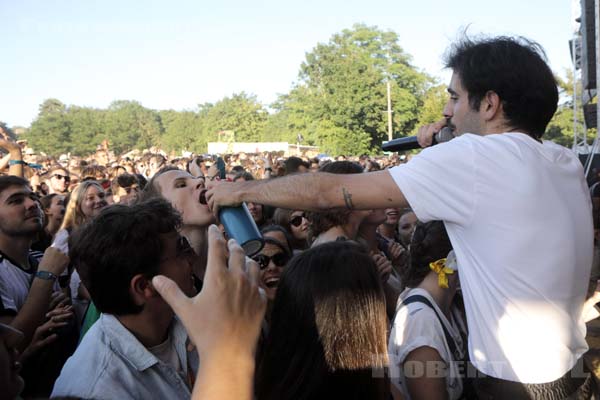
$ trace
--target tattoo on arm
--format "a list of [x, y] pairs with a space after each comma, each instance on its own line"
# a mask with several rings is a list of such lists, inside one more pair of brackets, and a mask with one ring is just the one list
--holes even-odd
[[351, 210], [354, 209], [354, 206], [352, 202], [352, 196], [349, 191], [345, 188], [342, 188], [343, 195], [346, 207]]

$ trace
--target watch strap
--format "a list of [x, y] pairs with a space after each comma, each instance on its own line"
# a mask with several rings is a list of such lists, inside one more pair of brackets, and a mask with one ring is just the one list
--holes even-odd
[[47, 280], [56, 280], [57, 278], [58, 277], [54, 274], [48, 271], [38, 271], [35, 273], [35, 277], [40, 279]]

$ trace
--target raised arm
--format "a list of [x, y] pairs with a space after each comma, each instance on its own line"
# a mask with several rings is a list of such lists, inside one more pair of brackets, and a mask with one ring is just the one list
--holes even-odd
[[28, 295], [24, 304], [14, 318], [4, 317], [0, 318], [0, 322], [10, 325], [24, 334], [24, 338], [19, 345], [20, 350], [23, 350], [30, 342], [37, 328], [44, 323], [44, 319], [48, 309], [55, 281], [52, 276], [57, 277], [62, 273], [68, 264], [68, 257], [57, 249], [50, 247], [46, 251], [38, 267], [37, 272], [50, 273], [50, 277], [35, 277], [32, 282]]
[[221, 206], [237, 206], [242, 202], [256, 202], [262, 204], [291, 209], [322, 210], [337, 208], [362, 209], [371, 209], [393, 207], [407, 207], [407, 201], [387, 170], [361, 174], [342, 175], [325, 173], [302, 174], [267, 180], [230, 183], [218, 183], [210, 185], [206, 197], [210, 207], [216, 214]]
[[9, 166], [9, 175], [15, 175], [13, 176], [23, 177], [23, 167], [25, 163], [22, 159], [22, 154], [20, 146], [16, 143], [12, 141], [6, 136], [0, 134], [0, 148], [5, 149], [9, 154], [9, 159], [7, 162]]

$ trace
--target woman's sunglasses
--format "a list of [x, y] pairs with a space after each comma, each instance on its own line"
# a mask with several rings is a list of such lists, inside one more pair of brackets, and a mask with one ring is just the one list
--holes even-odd
[[298, 215], [290, 219], [290, 224], [295, 227], [299, 227], [302, 223], [304, 218], [305, 219], [306, 218], [304, 214], [300, 215]]
[[251, 258], [257, 262], [261, 270], [267, 268], [271, 260], [272, 260], [274, 264], [278, 267], [282, 267], [286, 265], [289, 260], [289, 256], [282, 252], [276, 254], [272, 256], [268, 256], [263, 254], [259, 254]]

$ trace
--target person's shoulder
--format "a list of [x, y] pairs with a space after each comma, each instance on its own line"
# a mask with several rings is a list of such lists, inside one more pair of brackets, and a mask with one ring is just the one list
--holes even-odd
[[111, 361], [111, 355], [104, 345], [99, 347], [97, 337], [91, 329], [84, 338], [75, 352], [66, 362], [56, 382], [52, 393], [52, 397], [61, 396], [83, 398], [105, 398], [104, 393], [110, 385], [106, 383], [107, 377], [111, 375], [110, 371], [114, 366], [114, 362]]
[[[32, 273], [32, 271], [26, 269], [14, 260], [9, 257], [0, 251], [0, 274], [4, 272], [13, 277], [15, 273], [18, 274], [23, 274], [23, 276], [29, 277]], [[36, 263], [39, 260], [35, 259]]]
[[430, 296], [428, 296], [424, 290], [416, 288], [408, 289], [402, 293], [399, 302], [396, 317], [394, 321], [394, 327], [398, 328], [403, 327], [415, 333], [422, 330], [426, 330], [430, 329], [432, 319], [437, 319], [435, 312], [428, 304], [420, 301], [415, 301], [405, 305], [405, 301], [409, 298], [416, 295], [425, 297], [431, 302]]
[[[393, 355], [395, 364], [401, 364], [410, 352], [420, 347], [432, 347], [442, 354], [444, 337], [442, 328], [434, 310], [428, 305], [422, 302], [417, 301], [412, 303], [400, 306], [393, 327], [389, 342], [389, 351]], [[423, 290], [419, 289], [412, 289], [402, 297], [405, 299], [415, 294], [424, 295], [429, 301], [429, 296], [423, 294]]]

